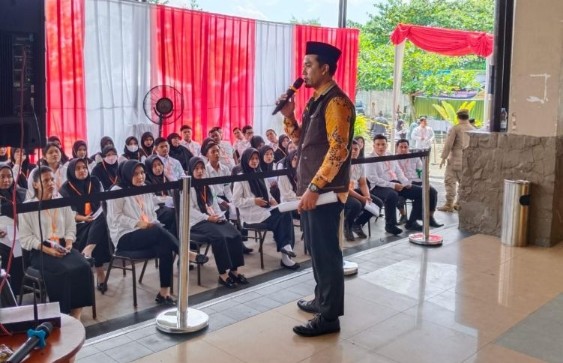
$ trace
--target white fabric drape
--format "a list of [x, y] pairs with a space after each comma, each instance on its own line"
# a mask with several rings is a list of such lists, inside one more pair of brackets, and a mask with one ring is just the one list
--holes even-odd
[[395, 133], [396, 127], [398, 120], [398, 110], [401, 94], [402, 75], [404, 54], [405, 40], [403, 42], [395, 46], [394, 68], [393, 91], [393, 116], [392, 131], [390, 134], [391, 138], [390, 143], [391, 148], [391, 152], [394, 153], [395, 147]]
[[286, 91], [293, 82], [291, 78], [293, 66], [292, 61], [293, 25], [256, 21], [256, 58], [254, 112], [254, 123], [253, 128], [256, 135], [264, 135], [267, 129], [274, 129], [279, 136], [283, 131], [283, 117], [280, 112], [275, 117], [271, 114], [275, 106], [275, 102], [279, 95]]
[[123, 150], [125, 139], [130, 135], [138, 137], [145, 131], [157, 131], [158, 128], [147, 119], [143, 111], [143, 100], [146, 93], [150, 88], [151, 46], [151, 38], [152, 20], [150, 14], [151, 7], [144, 4], [107, 0], [86, 0], [86, 23], [84, 52], [85, 64], [86, 109], [88, 144], [90, 154], [99, 150], [99, 140], [106, 135], [112, 137], [119, 154]]

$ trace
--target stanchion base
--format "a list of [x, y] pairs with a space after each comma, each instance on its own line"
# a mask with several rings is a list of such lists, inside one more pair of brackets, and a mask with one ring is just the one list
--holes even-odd
[[357, 274], [358, 272], [358, 265], [357, 263], [344, 260], [343, 268], [344, 274], [344, 276], [348, 276]]
[[419, 245], [424, 246], [436, 247], [441, 246], [443, 242], [443, 238], [439, 235], [433, 234], [429, 234], [428, 239], [425, 238], [424, 233], [417, 233], [413, 234], [409, 234], [409, 242]]
[[188, 308], [187, 314], [188, 318], [187, 324], [185, 328], [180, 328], [177, 320], [178, 309], [174, 308], [165, 311], [159, 314], [156, 319], [156, 325], [157, 329], [165, 333], [180, 334], [197, 332], [207, 327], [208, 326], [209, 318], [207, 314], [199, 310]]

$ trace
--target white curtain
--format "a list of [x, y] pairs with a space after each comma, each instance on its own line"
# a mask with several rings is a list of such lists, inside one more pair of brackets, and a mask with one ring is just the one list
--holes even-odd
[[275, 102], [279, 95], [286, 91], [293, 82], [292, 78], [293, 26], [289, 24], [272, 23], [256, 21], [256, 56], [254, 122], [253, 127], [255, 134], [264, 136], [267, 129], [274, 129], [279, 136], [283, 131], [283, 117], [280, 112], [275, 117], [271, 114], [275, 106]]
[[133, 135], [140, 139], [141, 134], [145, 131], [157, 131], [158, 128], [147, 119], [143, 111], [143, 100], [146, 93], [150, 88], [151, 47], [150, 31], [153, 27], [150, 12], [151, 7], [144, 4], [107, 0], [86, 0], [86, 23], [84, 52], [85, 66], [86, 108], [88, 145], [90, 154], [99, 150], [99, 140], [106, 135], [113, 138], [118, 153], [122, 152], [126, 137]]

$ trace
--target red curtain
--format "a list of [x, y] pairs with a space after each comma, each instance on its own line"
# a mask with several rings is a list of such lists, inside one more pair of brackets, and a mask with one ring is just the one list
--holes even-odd
[[[354, 101], [356, 93], [356, 86], [357, 66], [359, 46], [359, 30], [347, 28], [327, 28], [312, 26], [300, 25], [296, 25], [294, 31], [294, 42], [293, 61], [295, 68], [295, 78], [300, 77], [302, 73], [303, 58], [305, 54], [306, 41], [318, 41], [332, 44], [341, 50], [342, 54], [338, 62], [337, 69], [334, 78], [343, 91]], [[302, 87], [296, 95], [296, 113], [298, 120], [309, 98], [313, 95], [313, 90]]]
[[397, 45], [408, 39], [418, 47], [424, 50], [440, 54], [451, 56], [461, 56], [474, 54], [483, 57], [489, 56], [493, 51], [493, 36], [487, 33], [428, 27], [404, 24], [399, 24], [395, 29], [391, 35], [391, 40], [393, 44]]
[[84, 43], [84, 30], [85, 0], [47, 0], [45, 5], [46, 21], [46, 92], [47, 111], [46, 126], [48, 136], [56, 135], [60, 138], [64, 149], [69, 155], [74, 141], [78, 139], [86, 140], [86, 122], [83, 47]]
[[179, 130], [182, 124], [192, 125], [195, 140], [201, 140], [207, 137], [207, 131], [214, 126], [221, 126], [226, 139], [230, 137], [230, 130], [236, 126], [240, 127], [253, 122], [254, 93], [255, 21], [253, 20], [158, 6], [156, 11], [157, 23], [156, 28], [155, 67], [153, 67], [153, 84], [166, 84], [174, 87], [182, 93], [184, 102], [183, 115], [179, 120], [163, 127], [163, 135]]

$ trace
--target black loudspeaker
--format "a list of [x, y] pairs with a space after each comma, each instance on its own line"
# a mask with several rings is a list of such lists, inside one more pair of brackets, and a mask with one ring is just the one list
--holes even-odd
[[23, 130], [23, 146], [29, 149], [44, 146], [46, 141], [46, 103], [45, 90], [46, 86], [45, 73], [45, 5], [44, 0], [0, 0], [0, 146], [20, 146]]

